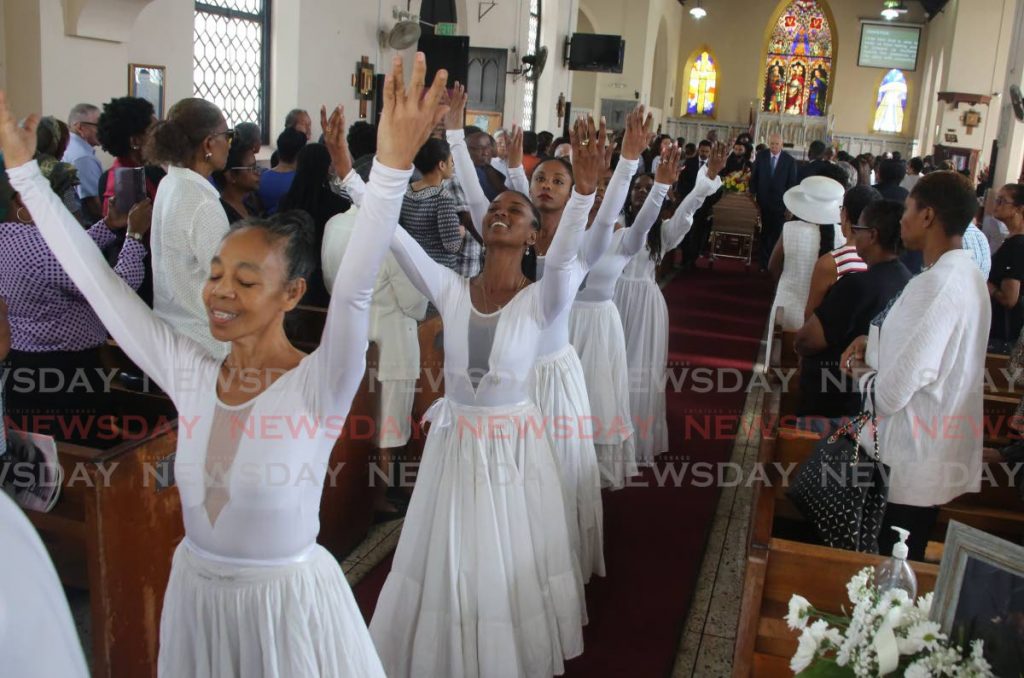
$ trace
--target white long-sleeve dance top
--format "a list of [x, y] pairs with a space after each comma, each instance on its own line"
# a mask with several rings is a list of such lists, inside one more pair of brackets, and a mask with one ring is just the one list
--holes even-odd
[[[614, 226], [619, 210], [627, 195], [631, 179], [639, 163], [639, 159], [620, 159], [606, 189], [604, 198], [593, 223], [584, 236], [579, 260], [584, 280], [588, 280], [594, 273], [593, 268], [606, 253], [613, 242]], [[541, 333], [538, 356], [550, 356], [570, 345], [569, 338], [569, 322], [570, 306]], [[529, 195], [529, 186], [523, 167], [509, 167], [509, 183], [514, 189]], [[547, 268], [547, 256], [537, 256], [537, 277], [541, 280]]]
[[[239, 407], [222, 404], [215, 389], [222, 364], [194, 341], [155, 316], [139, 297], [114, 273], [85, 232], [52, 191], [34, 161], [8, 171], [11, 182], [34, 217], [48, 245], [123, 350], [172, 398], [179, 414], [175, 477], [181, 497], [186, 538], [195, 550], [211, 558], [248, 565], [277, 564], [300, 561], [312, 551], [319, 528], [319, 505], [330, 453], [364, 374], [371, 298], [380, 265], [388, 250], [411, 171], [399, 171], [375, 163], [352, 239], [336, 279], [320, 346], [256, 397]], [[219, 473], [209, 468], [211, 458], [226, 463]], [[221, 498], [214, 511], [206, 504], [210, 493]], [[223, 477], [223, 486], [214, 486], [209, 476]], [[214, 430], [213, 421], [230, 424]], [[227, 441], [230, 450], [217, 446]]]
[[668, 184], [655, 183], [631, 227], [619, 229], [614, 233], [610, 247], [591, 269], [582, 287], [575, 298], [579, 301], [590, 302], [610, 301], [613, 297], [616, 283], [633, 256], [645, 248], [648, 234], [659, 217], [665, 197], [670, 188]]
[[[671, 218], [662, 222], [662, 253], [668, 252], [680, 244], [692, 226], [696, 211], [702, 206], [705, 199], [721, 187], [721, 178], [716, 176], [713, 181], [707, 178], [706, 168], [702, 168], [699, 173], [697, 182], [694, 188], [684, 199]], [[643, 246], [629, 261], [621, 275], [621, 279], [643, 280], [654, 283], [656, 279], [657, 265], [651, 258], [647, 248]]]
[[538, 282], [527, 286], [499, 311], [488, 314], [477, 312], [471, 301], [469, 280], [434, 262], [402, 228], [396, 231], [392, 245], [392, 252], [412, 282], [440, 311], [444, 322], [445, 372], [446, 394], [452, 401], [463, 405], [494, 406], [519, 404], [529, 400], [529, 380], [538, 351], [541, 332], [566, 310], [582, 280], [583, 270], [578, 258], [594, 195], [582, 196], [574, 191], [563, 213], [558, 230], [548, 252], [545, 276]]

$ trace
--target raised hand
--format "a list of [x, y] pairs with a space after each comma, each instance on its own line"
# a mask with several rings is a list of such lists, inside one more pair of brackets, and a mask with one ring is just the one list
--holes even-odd
[[325, 106], [321, 105], [320, 117], [324, 138], [324, 143], [330, 153], [335, 170], [340, 179], [344, 179], [352, 169], [352, 161], [347, 144], [346, 134], [346, 124], [343, 106], [337, 106], [328, 118]]
[[[614, 140], [610, 134], [605, 147], [602, 169], [606, 175], [611, 171], [611, 166], [614, 155], [619, 145]], [[602, 116], [602, 123], [604, 123], [604, 119]]]
[[572, 149], [573, 172], [576, 192], [582, 195], [589, 195], [594, 193], [601, 174], [607, 138], [605, 125], [603, 119], [599, 129], [591, 116], [576, 121], [570, 133], [570, 138]]
[[644, 105], [640, 105], [627, 115], [626, 130], [622, 145], [622, 157], [629, 160], [637, 160], [649, 143], [649, 138], [653, 125], [653, 115], [646, 112]]
[[40, 118], [38, 114], [31, 114], [22, 127], [17, 125], [16, 119], [8, 107], [5, 92], [0, 91], [0, 150], [3, 154], [5, 166], [11, 168], [20, 166], [31, 161], [35, 155], [37, 145], [36, 131]]
[[707, 175], [709, 179], [714, 180], [725, 166], [728, 155], [728, 149], [732, 149], [732, 141], [728, 146], [720, 142], [716, 142], [712, 147], [712, 151], [707, 164]]
[[426, 69], [425, 56], [421, 53], [416, 53], [411, 80], [403, 89], [404, 73], [401, 57], [396, 55], [393, 60], [391, 73], [385, 78], [383, 96], [383, 110], [378, 127], [376, 160], [386, 166], [403, 170], [409, 169], [416, 154], [422, 145], [429, 137], [433, 129], [447, 111], [447, 107], [441, 101], [447, 79], [447, 72], [443, 69], [438, 71], [429, 90], [423, 94]]
[[680, 170], [680, 161], [682, 153], [680, 148], [676, 143], [672, 143], [662, 154], [655, 175], [655, 181], [662, 184], [673, 185], [677, 181]]
[[465, 109], [468, 98], [464, 87], [460, 82], [456, 81], [451, 89], [450, 95], [448, 95], [448, 104], [449, 108], [445, 117], [446, 130], [460, 130], [464, 128], [465, 116]]
[[519, 126], [514, 124], [511, 131], [507, 147], [508, 150], [507, 161], [508, 168], [521, 167], [523, 163], [523, 131]]

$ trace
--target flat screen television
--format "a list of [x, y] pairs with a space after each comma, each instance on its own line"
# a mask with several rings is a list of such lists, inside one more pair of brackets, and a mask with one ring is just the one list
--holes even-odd
[[880, 22], [862, 21], [858, 66], [912, 71], [916, 70], [921, 33], [921, 27], [907, 24], [893, 24]]
[[607, 35], [576, 33], [571, 38], [569, 57], [569, 70], [616, 73], [622, 73], [623, 68], [625, 41], [618, 35]]

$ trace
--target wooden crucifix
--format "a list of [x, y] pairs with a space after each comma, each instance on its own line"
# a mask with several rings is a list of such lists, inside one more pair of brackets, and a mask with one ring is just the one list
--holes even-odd
[[352, 84], [356, 92], [356, 97], [359, 101], [359, 114], [360, 118], [367, 118], [367, 104], [374, 99], [374, 65], [369, 62], [369, 57], [364, 55], [358, 63], [357, 61], [355, 73], [352, 76]]

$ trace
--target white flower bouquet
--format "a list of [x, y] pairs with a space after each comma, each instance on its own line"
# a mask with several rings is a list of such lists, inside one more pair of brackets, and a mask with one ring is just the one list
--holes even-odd
[[867, 566], [846, 585], [853, 610], [851, 617], [832, 615], [813, 608], [809, 601], [798, 595], [791, 596], [786, 622], [791, 629], [801, 630], [797, 650], [790, 663], [793, 672], [803, 678], [826, 677], [868, 677], [892, 675], [907, 678], [987, 678], [994, 675], [983, 655], [982, 641], [973, 641], [968, 657], [951, 643], [938, 624], [929, 619], [932, 597], [931, 593], [912, 601], [904, 590], [896, 589], [881, 593], [874, 585], [874, 569]]

